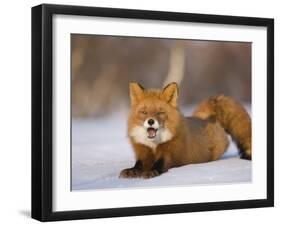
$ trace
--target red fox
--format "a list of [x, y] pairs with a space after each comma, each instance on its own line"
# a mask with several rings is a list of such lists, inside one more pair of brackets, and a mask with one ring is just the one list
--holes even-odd
[[175, 83], [170, 83], [162, 90], [145, 89], [140, 85], [136, 83], [130, 83], [130, 89], [131, 109], [128, 121], [128, 135], [135, 153], [136, 161], [135, 165], [131, 168], [121, 170], [120, 177], [125, 178], [151, 178], [166, 172], [169, 168], [176, 167], [188, 164], [201, 163], [217, 160], [223, 155], [229, 144], [227, 133], [229, 133], [236, 142], [240, 150], [241, 159], [242, 158], [251, 160], [251, 120], [245, 109], [233, 99], [222, 95], [210, 98], [198, 105], [192, 117], [184, 117], [177, 108], [178, 90], [178, 85]]

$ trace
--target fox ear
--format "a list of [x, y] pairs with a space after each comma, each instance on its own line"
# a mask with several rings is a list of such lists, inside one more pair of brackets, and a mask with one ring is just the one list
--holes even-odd
[[173, 82], [173, 83], [168, 84], [162, 91], [161, 97], [172, 106], [175, 107], [177, 107], [178, 90], [178, 86], [177, 83]]
[[144, 88], [139, 84], [135, 82], [131, 82], [129, 86], [130, 90], [130, 93], [131, 105], [134, 105], [142, 99], [144, 92]]

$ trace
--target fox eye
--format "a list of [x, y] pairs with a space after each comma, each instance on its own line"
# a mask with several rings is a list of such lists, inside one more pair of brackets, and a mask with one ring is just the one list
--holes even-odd
[[145, 111], [140, 111], [140, 113], [146, 115], [148, 113]]
[[159, 116], [164, 115], [166, 113], [164, 112], [157, 112], [156, 114]]

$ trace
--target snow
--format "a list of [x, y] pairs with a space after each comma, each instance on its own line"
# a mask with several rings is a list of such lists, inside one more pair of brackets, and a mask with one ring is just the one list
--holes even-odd
[[[160, 187], [173, 186], [182, 186], [201, 185], [251, 182], [251, 161], [239, 159], [237, 148], [234, 143], [231, 143], [227, 151], [220, 160], [207, 163], [188, 165], [176, 168], [169, 169], [169, 171], [157, 177], [149, 179], [123, 179], [118, 178], [119, 174], [122, 169], [131, 167], [135, 164], [134, 154], [127, 137], [126, 131], [127, 112], [118, 112], [113, 115], [99, 118], [77, 119], [72, 119], [72, 191], [78, 190], [101, 189], [149, 187], [156, 186]], [[190, 115], [191, 109], [184, 111], [186, 115]], [[246, 110], [250, 111], [249, 106]]]

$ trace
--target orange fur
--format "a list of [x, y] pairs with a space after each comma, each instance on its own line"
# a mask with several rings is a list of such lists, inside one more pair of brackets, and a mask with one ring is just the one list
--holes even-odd
[[252, 155], [251, 142], [251, 121], [250, 117], [245, 109], [236, 101], [233, 98], [222, 95], [212, 97], [206, 100], [199, 104], [197, 108], [193, 114], [193, 116], [203, 119], [214, 119], [220, 123], [222, 127], [226, 130], [226, 132], [230, 134], [240, 150], [241, 158], [247, 159], [251, 159]]
[[[131, 83], [130, 87], [131, 109], [128, 121], [128, 134], [135, 153], [136, 163], [134, 167], [126, 169], [120, 172], [120, 177], [131, 178], [137, 177], [148, 178], [157, 176], [165, 172], [172, 167], [176, 167], [188, 164], [208, 162], [219, 159], [227, 148], [229, 143], [225, 129], [233, 135], [234, 127], [226, 127], [222, 120], [214, 120], [211, 116], [216, 117], [215, 109], [209, 105], [209, 101], [199, 106], [193, 117], [184, 117], [177, 108], [178, 88], [177, 83], [172, 83], [168, 85], [162, 90], [147, 90], [136, 83]], [[152, 138], [148, 137], [148, 130], [151, 129], [147, 122], [149, 118], [155, 121], [153, 125], [154, 137]], [[239, 140], [244, 138], [240, 133], [235, 133], [233, 137]], [[228, 120], [225, 120], [226, 125]]]

